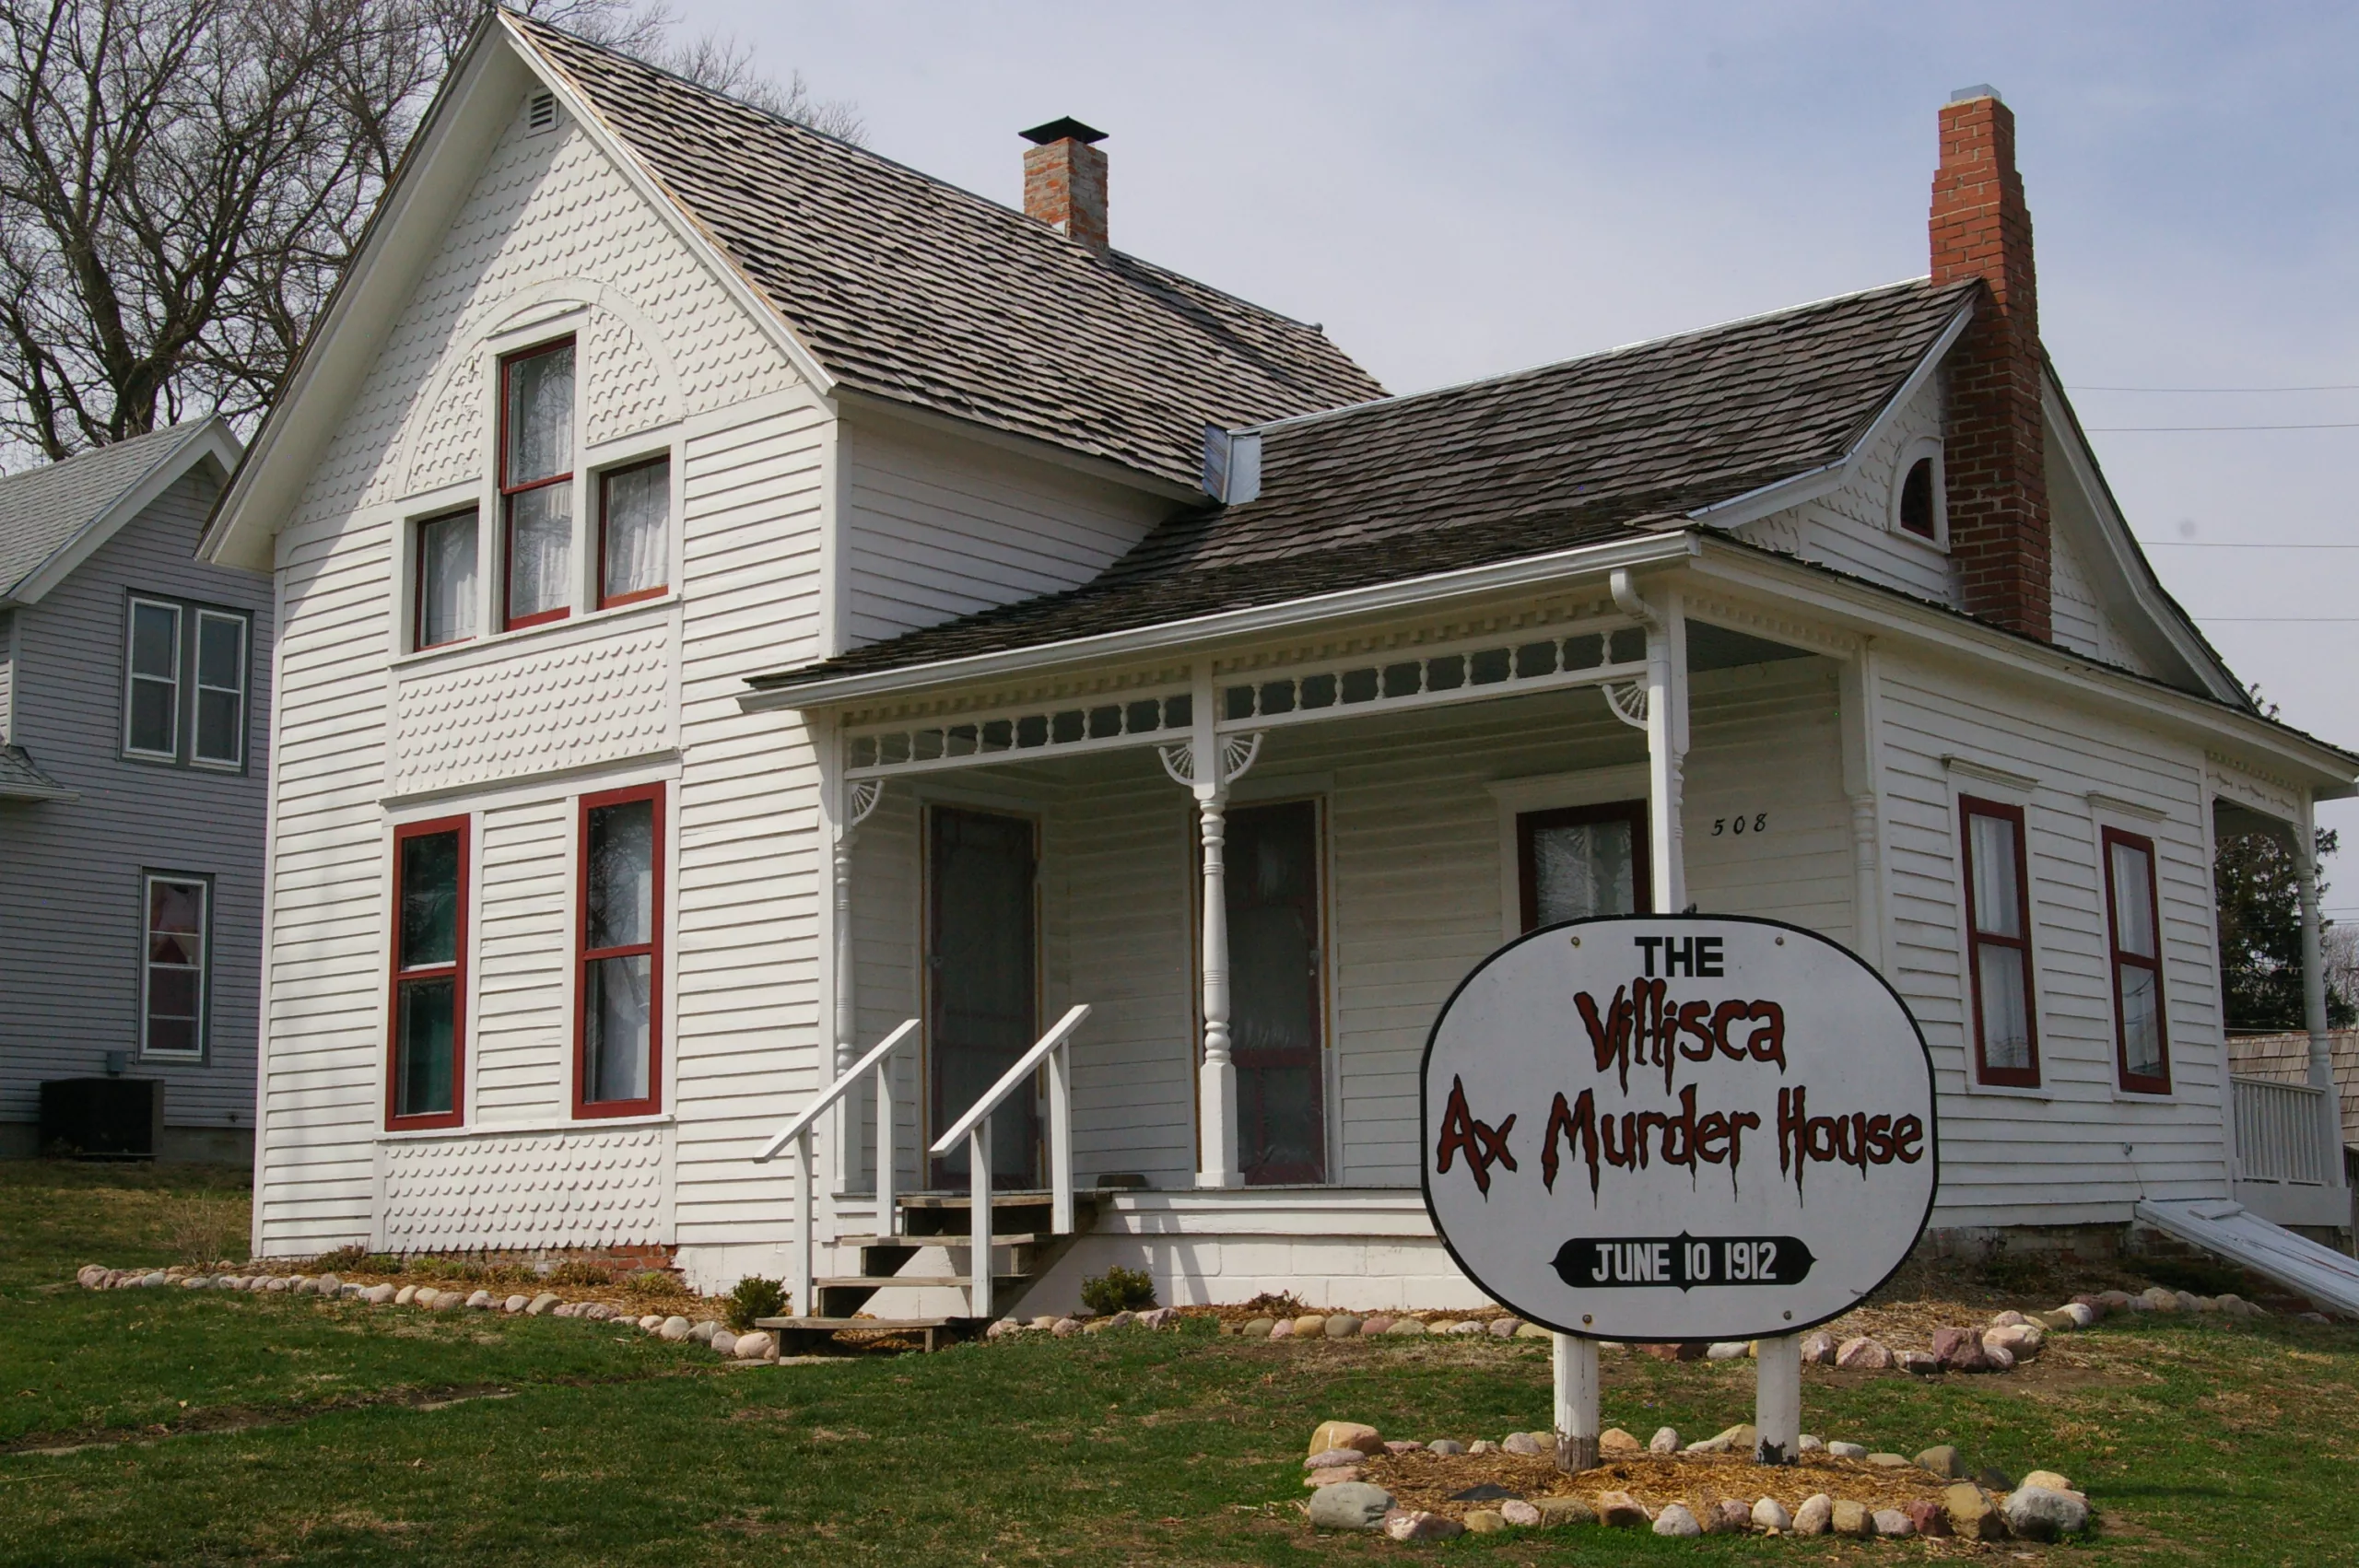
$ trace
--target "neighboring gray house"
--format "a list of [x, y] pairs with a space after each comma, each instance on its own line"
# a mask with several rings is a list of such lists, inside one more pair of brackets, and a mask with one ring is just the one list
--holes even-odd
[[35, 1153], [41, 1082], [113, 1074], [164, 1082], [163, 1158], [246, 1160], [252, 1153], [273, 600], [269, 578], [196, 561], [193, 549], [241, 448], [225, 423], [214, 418], [180, 425], [0, 481], [0, 1154]]

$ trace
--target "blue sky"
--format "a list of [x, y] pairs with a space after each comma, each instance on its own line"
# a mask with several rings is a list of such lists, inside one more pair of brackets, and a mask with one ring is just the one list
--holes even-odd
[[[821, 95], [856, 99], [875, 149], [1002, 201], [1019, 200], [1019, 129], [1068, 112], [1108, 131], [1114, 243], [1325, 327], [1396, 392], [1476, 377], [1922, 273], [1936, 111], [1954, 88], [1990, 82], [2015, 110], [2038, 250], [2043, 332], [2120, 498], [2165, 580], [2237, 669], [2304, 728], [2359, 747], [2358, 620], [2359, 585], [2359, 551], [2249, 547], [2359, 543], [2351, 471], [2359, 429], [2138, 431], [2124, 427], [2359, 423], [2359, 8], [2324, 6], [1459, 5], [830, 5], [677, 0], [683, 24], [741, 36], [776, 75], [799, 67]], [[2359, 912], [2359, 803], [2322, 812], [2353, 837], [2330, 904]], [[2094, 389], [2321, 387], [2344, 391], [2189, 393]]]

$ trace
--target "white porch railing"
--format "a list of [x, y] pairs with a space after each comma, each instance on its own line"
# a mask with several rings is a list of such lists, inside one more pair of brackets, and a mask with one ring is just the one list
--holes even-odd
[[1048, 1150], [1050, 1158], [1052, 1232], [1070, 1235], [1074, 1227], [1069, 1038], [1092, 1011], [1088, 1004], [1075, 1004], [931, 1146], [934, 1157], [947, 1155], [963, 1140], [968, 1143], [970, 1189], [969, 1315], [979, 1319], [992, 1316], [992, 1164], [990, 1153], [992, 1113], [1046, 1061], [1048, 1068]]
[[765, 1163], [790, 1142], [794, 1143], [797, 1178], [794, 1217], [792, 1312], [802, 1316], [814, 1316], [813, 1282], [816, 1276], [814, 1226], [816, 1192], [811, 1149], [812, 1133], [819, 1118], [872, 1071], [875, 1077], [877, 1128], [875, 1158], [878, 1235], [888, 1237], [895, 1233], [898, 1215], [893, 1186], [895, 1172], [895, 1107], [889, 1077], [890, 1058], [920, 1028], [920, 1020], [913, 1018], [902, 1023], [844, 1072], [765, 1145], [754, 1159]]
[[2332, 1185], [2335, 1171], [2324, 1144], [2325, 1091], [2312, 1085], [2235, 1075], [2233, 1082], [2238, 1169], [2244, 1180], [2320, 1186]]

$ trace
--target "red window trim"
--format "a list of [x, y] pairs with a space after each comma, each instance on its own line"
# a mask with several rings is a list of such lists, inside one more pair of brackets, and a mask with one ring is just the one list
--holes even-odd
[[[1959, 799], [1961, 863], [1963, 870], [1977, 1082], [1985, 1085], [2037, 1088], [2041, 1082], [2036, 998], [2036, 967], [2031, 942], [2027, 832], [2024, 809], [1963, 794]], [[1980, 978], [1981, 950], [1986, 944], [2022, 952], [2025, 991], [2026, 1031], [2029, 1062], [2025, 1068], [1992, 1068], [1986, 1059]], [[1980, 932], [1976, 910], [1971, 819], [1978, 814], [2009, 821], [2014, 829], [2018, 929], [2024, 933], [2020, 940]]]
[[[2159, 862], [2153, 839], [2107, 826], [2101, 830], [2101, 853], [2104, 860], [2109, 954], [2115, 1009], [2118, 1082], [2126, 1093], [2171, 1094], [2169, 1040], [2162, 957], [2164, 936], [2159, 913]], [[2113, 849], [2118, 843], [2143, 854], [2147, 860], [2150, 928], [2154, 932], [2155, 954], [2152, 959], [2126, 952], [2120, 947]], [[2155, 981], [2155, 1017], [2162, 1068], [2160, 1075], [2131, 1074], [2127, 1059], [2126, 1015], [2123, 1006], [2122, 972], [2124, 966], [2152, 971]]]
[[1529, 932], [1538, 926], [1538, 894], [1534, 841], [1537, 833], [1550, 827], [1611, 821], [1625, 821], [1632, 829], [1634, 912], [1640, 914], [1651, 913], [1650, 829], [1647, 800], [1636, 799], [1520, 813], [1517, 819], [1520, 930]]
[[[461, 1126], [464, 1121], [467, 1005], [468, 916], [471, 894], [471, 818], [464, 814], [396, 825], [394, 832], [393, 868], [393, 879], [389, 952], [389, 1002], [386, 1069], [385, 1126], [388, 1130], [428, 1129]], [[448, 1114], [398, 1116], [400, 990], [404, 979], [436, 978], [447, 973], [453, 981], [452, 1109]], [[458, 837], [458, 875], [453, 963], [405, 972], [401, 966], [400, 941], [403, 847], [408, 839], [455, 832]]]
[[[573, 1108], [576, 1118], [590, 1119], [657, 1114], [663, 1106], [663, 1023], [664, 946], [664, 784], [659, 783], [607, 790], [580, 797], [577, 825], [577, 889], [576, 956], [573, 979], [575, 1018]], [[592, 1102], [585, 1097], [590, 1067], [587, 1055], [587, 975], [590, 963], [598, 959], [642, 954], [650, 957], [648, 1095], [641, 1099]], [[588, 946], [590, 816], [594, 808], [640, 801], [651, 802], [650, 942], [593, 950]]]
[[[518, 495], [572, 482], [575, 471], [512, 486], [507, 474], [508, 442], [509, 377], [512, 368], [524, 361], [575, 345], [575, 339], [569, 335], [500, 357], [499, 368], [498, 402], [498, 468], [499, 487], [501, 566], [499, 598], [502, 630], [514, 630], [561, 620], [570, 615], [570, 604], [519, 617], [509, 614], [512, 560], [512, 500]], [[577, 391], [580, 364], [576, 357]]]
[[452, 638], [438, 643], [425, 641], [424, 614], [427, 598], [425, 536], [429, 527], [464, 516], [476, 516], [480, 526], [479, 510], [473, 506], [450, 509], [419, 519], [413, 525], [413, 611], [412, 649], [417, 652], [435, 648], [453, 647], [473, 639], [474, 634]]
[[[670, 591], [669, 582], [622, 595], [607, 595], [604, 570], [606, 561], [607, 487], [612, 478], [660, 464], [669, 467], [672, 454], [667, 452], [601, 471], [597, 474], [598, 526], [596, 540], [596, 604], [599, 609], [614, 608], [659, 597]], [[667, 521], [669, 513], [667, 496]]]

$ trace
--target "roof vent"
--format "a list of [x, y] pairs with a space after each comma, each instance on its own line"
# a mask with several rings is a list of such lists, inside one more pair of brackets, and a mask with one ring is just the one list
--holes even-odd
[[554, 129], [557, 123], [557, 111], [553, 92], [543, 91], [534, 94], [529, 99], [526, 117], [528, 134], [537, 134]]
[[1227, 505], [1242, 505], [1257, 499], [1261, 487], [1262, 435], [1258, 432], [1231, 432], [1218, 426], [1207, 425], [1204, 429], [1203, 488], [1214, 499]]

